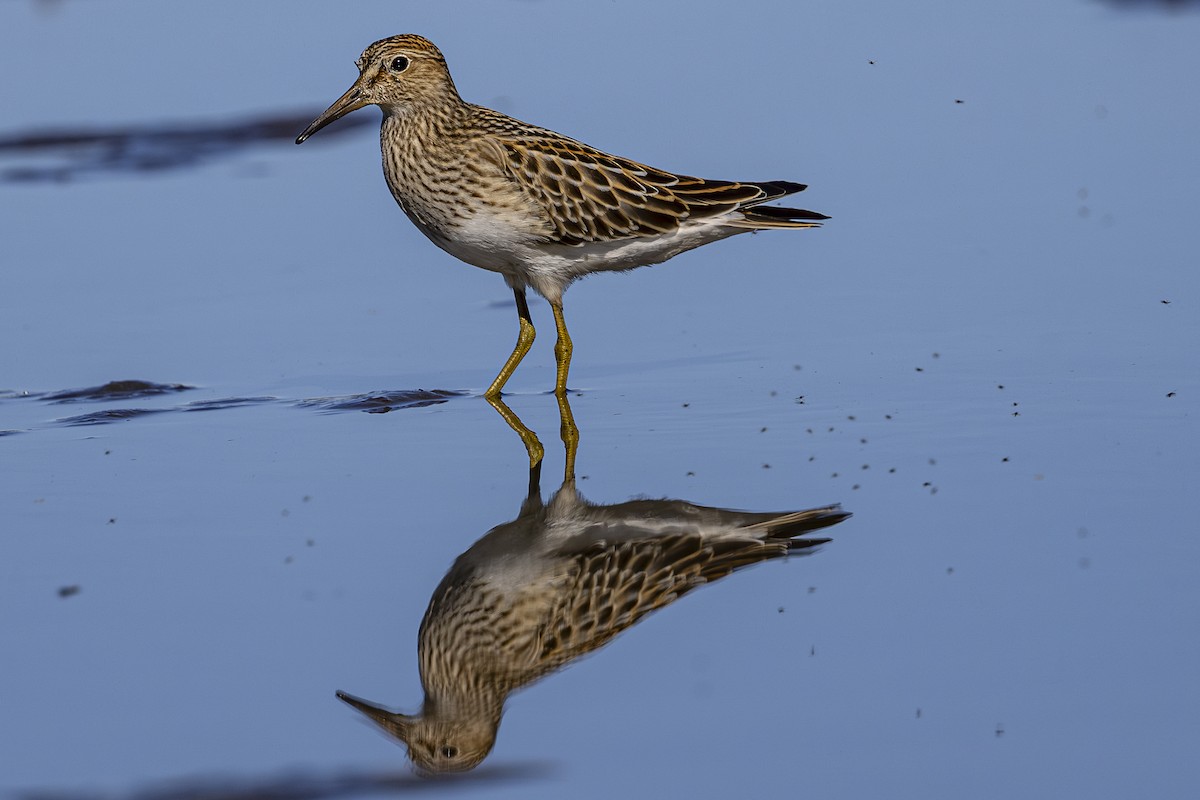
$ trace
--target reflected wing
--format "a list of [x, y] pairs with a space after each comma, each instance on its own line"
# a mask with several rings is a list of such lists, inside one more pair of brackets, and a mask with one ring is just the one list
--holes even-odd
[[[837, 524], [850, 516], [836, 505], [780, 514], [748, 513], [701, 507], [677, 501], [635, 501], [617, 506], [593, 508], [595, 524], [607, 530], [605, 538], [595, 538], [575, 554], [559, 597], [540, 632], [539, 672], [544, 673], [597, 648], [651, 612], [669, 604], [697, 586], [720, 579], [741, 567], [800, 551], [809, 551], [828, 539], [801, 539], [807, 533]], [[627, 517], [625, 525], [615, 521], [614, 515]], [[588, 539], [587, 531], [580, 531], [580, 541]], [[646, 535], [650, 528], [658, 528], [657, 534]]]
[[695, 587], [720, 578], [741, 567], [786, 554], [795, 545], [786, 539], [759, 540], [748, 536], [706, 542], [698, 532], [662, 536], [653, 540], [623, 542], [615, 544], [598, 543], [577, 555], [568, 576], [569, 588], [560, 594], [560, 599], [541, 630], [541, 670], [550, 670], [599, 647], [649, 613], [674, 601]]

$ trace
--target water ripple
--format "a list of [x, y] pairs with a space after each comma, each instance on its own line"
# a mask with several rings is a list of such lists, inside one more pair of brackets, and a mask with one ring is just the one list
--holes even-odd
[[[106, 407], [48, 421], [53, 426], [93, 426], [133, 420], [141, 417], [174, 413], [207, 412], [278, 404], [314, 410], [320, 413], [359, 412], [378, 414], [404, 409], [421, 408], [445, 403], [453, 399], [472, 396], [470, 392], [442, 389], [408, 389], [370, 392], [361, 394], [296, 399], [271, 396], [236, 396], [192, 401], [187, 403], [157, 407], [110, 407], [111, 403], [150, 398], [162, 398], [183, 392], [197, 391], [198, 387], [180, 383], [162, 383], [140, 380], [114, 380], [98, 386], [38, 392], [10, 390], [0, 391], [0, 402], [11, 404], [27, 401], [38, 401], [49, 405], [97, 403]], [[23, 433], [40, 426], [29, 428], [0, 428], [0, 437]]]

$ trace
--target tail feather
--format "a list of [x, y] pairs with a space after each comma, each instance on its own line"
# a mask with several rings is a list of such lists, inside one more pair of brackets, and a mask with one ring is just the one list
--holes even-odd
[[754, 183], [765, 195], [754, 202], [744, 205], [741, 209], [746, 227], [756, 228], [798, 228], [819, 227], [822, 220], [830, 219], [828, 215], [810, 210], [761, 205], [763, 203], [802, 191], [808, 187], [804, 184], [787, 181], [767, 181]]
[[764, 532], [767, 539], [779, 540], [784, 539], [791, 540], [794, 546], [802, 546], [807, 543], [795, 539], [810, 532], [838, 524], [851, 516], [849, 512], [844, 512], [838, 504], [824, 507], [784, 514], [746, 527], [744, 530]]
[[821, 220], [830, 219], [827, 215], [807, 210], [772, 206], [759, 206], [742, 211], [743, 218], [737, 226], [755, 229], [782, 228], [812, 228], [821, 227]]

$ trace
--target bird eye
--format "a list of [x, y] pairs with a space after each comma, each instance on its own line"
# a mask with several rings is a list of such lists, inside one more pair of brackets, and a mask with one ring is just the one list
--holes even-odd
[[398, 56], [391, 61], [389, 66], [392, 71], [401, 72], [408, 68], [410, 62], [408, 58], [403, 56]]
[[447, 759], [451, 759], [455, 758], [458, 754], [457, 748], [450, 746], [443, 746], [441, 749], [441, 755]]

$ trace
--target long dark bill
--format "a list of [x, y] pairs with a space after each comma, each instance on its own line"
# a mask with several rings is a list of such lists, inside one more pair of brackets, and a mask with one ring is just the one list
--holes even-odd
[[296, 139], [296, 144], [301, 144], [320, 129], [348, 114], [369, 104], [362, 97], [362, 91], [357, 81], [353, 86], [310, 124]]

